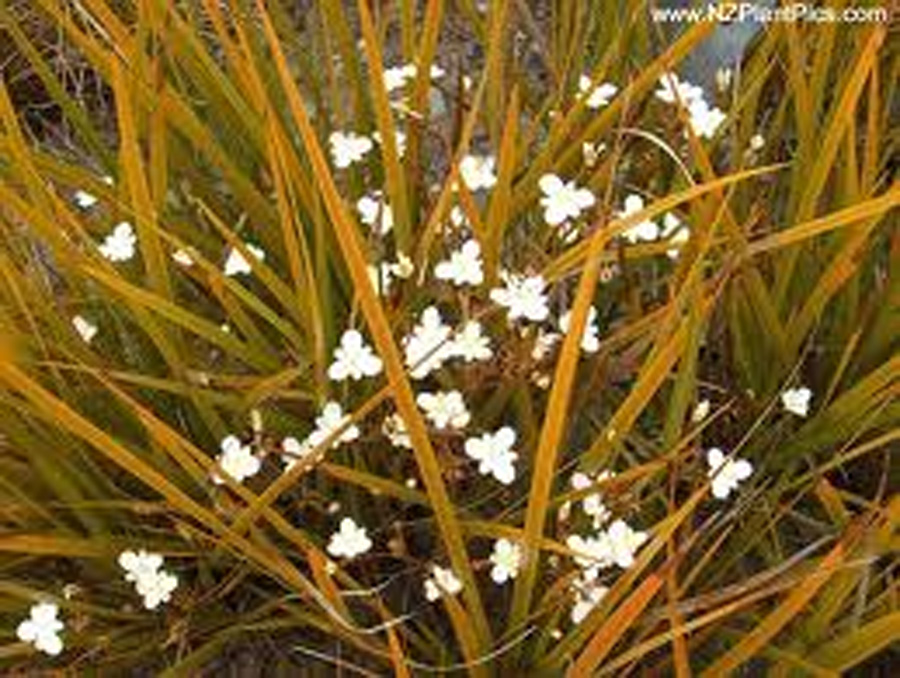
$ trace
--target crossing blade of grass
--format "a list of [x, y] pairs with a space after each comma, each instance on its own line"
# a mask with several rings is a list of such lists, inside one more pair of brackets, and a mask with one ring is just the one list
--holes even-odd
[[[537, 667], [547, 671], [560, 671], [589, 639], [599, 634], [604, 645], [619, 638], [628, 629], [609, 622], [611, 612], [618, 603], [626, 598], [630, 590], [633, 594], [640, 589], [638, 583], [642, 574], [659, 554], [663, 552], [675, 532], [695, 511], [698, 505], [708, 494], [708, 486], [698, 490], [673, 513], [664, 518], [655, 528], [652, 540], [638, 554], [634, 565], [622, 574], [600, 602], [581, 623], [570, 630], [545, 656], [538, 658]], [[650, 603], [650, 592], [663, 584], [666, 564], [661, 569], [650, 575], [650, 583], [635, 600], [644, 600], [643, 606]]]
[[569, 669], [566, 675], [572, 677], [591, 675], [614, 647], [616, 643], [655, 596], [665, 581], [661, 574], [653, 573], [644, 579], [635, 591], [607, 619]]
[[274, 370], [277, 364], [272, 357], [255, 352], [235, 337], [225, 332], [216, 324], [193, 314], [176, 304], [168, 301], [157, 295], [129, 283], [115, 275], [91, 266], [83, 266], [83, 272], [123, 297], [131, 303], [155, 313], [186, 329], [239, 358], [248, 364], [262, 370]]
[[861, 664], [869, 658], [900, 642], [900, 612], [892, 612], [867, 623], [836, 638], [832, 638], [810, 654], [807, 659], [816, 665], [826, 667], [842, 675]]
[[753, 630], [743, 636], [734, 647], [708, 667], [701, 675], [707, 677], [726, 675], [739, 668], [776, 637], [781, 630], [806, 608], [808, 603], [828, 580], [838, 571], [840, 566], [852, 552], [865, 530], [865, 524], [858, 523], [849, 527], [842, 539], [816, 566], [813, 572], [793, 589], [781, 604], [764, 618]]
[[[607, 239], [611, 239], [644, 220], [652, 220], [682, 204], [748, 179], [782, 170], [786, 165], [780, 164], [745, 170], [686, 188], [682, 191], [660, 198], [638, 212], [619, 218], [613, 219], [602, 228], [608, 233]], [[570, 273], [580, 265], [585, 258], [590, 241], [581, 241], [563, 252], [546, 266], [543, 273], [549, 280], [556, 280]]]
[[365, 0], [358, 0], [357, 4], [367, 63], [370, 88], [375, 117], [380, 137], [380, 145], [390, 207], [392, 211], [398, 247], [401, 251], [408, 252], [413, 241], [406, 181], [399, 154], [394, 120], [384, 82], [381, 44], [378, 39], [368, 4]]
[[[28, 377], [4, 357], [0, 364], [0, 379], [35, 405], [43, 417], [88, 443], [114, 463], [160, 494], [175, 509], [194, 519], [208, 529], [221, 535], [225, 542], [238, 553], [254, 559], [274, 576], [281, 578], [287, 584], [321, 598], [321, 594], [285, 558], [276, 558], [273, 553], [262, 551], [245, 539], [232, 532], [212, 513], [199, 504], [111, 436], [95, 426]], [[330, 611], [327, 601], [319, 601], [325, 603], [324, 607]]]
[[516, 184], [516, 193], [512, 213], [514, 217], [519, 215], [535, 200], [539, 177], [550, 171], [561, 173], [568, 172], [581, 158], [583, 142], [596, 140], [609, 130], [620, 118], [625, 102], [638, 101], [655, 85], [663, 73], [673, 68], [713, 31], [715, 22], [697, 22], [682, 34], [677, 41], [651, 63], [645, 66], [633, 81], [579, 133], [572, 136], [578, 116], [569, 114], [554, 131], [547, 143], [530, 162], [528, 171]]
[[[608, 240], [608, 229], [598, 228], [590, 240], [587, 255], [572, 308], [570, 326], [560, 351], [538, 444], [534, 457], [522, 543], [523, 565], [516, 579], [506, 632], [511, 635], [520, 627], [527, 616], [538, 580], [540, 561], [539, 543], [544, 531], [556, 468], [559, 446], [563, 438], [576, 370], [581, 352], [581, 342], [599, 275], [599, 267], [593, 262]], [[517, 659], [518, 651], [513, 649], [509, 657], [510, 666]]]
[[[837, 101], [821, 141], [816, 144], [815, 159], [810, 168], [803, 168], [802, 181], [803, 189], [794, 193], [797, 203], [791, 213], [796, 221], [805, 221], [813, 216], [821, 193], [833, 168], [842, 139], [854, 115], [865, 84], [873, 67], [885, 35], [885, 28], [876, 24], [869, 31], [859, 50], [859, 55], [854, 65], [849, 71], [846, 83]], [[799, 251], [792, 249], [785, 252], [777, 271], [776, 282], [776, 302], [782, 307], [786, 301], [786, 295], [792, 279]], [[799, 176], [794, 178], [799, 184], [801, 180]], [[804, 120], [803, 125], [809, 124]]]
[[518, 123], [520, 115], [519, 94], [518, 89], [513, 89], [506, 114], [501, 138], [498, 163], [499, 167], [496, 185], [493, 190], [485, 225], [485, 277], [488, 285], [495, 285], [500, 265], [500, 258], [504, 232], [509, 222], [512, 196], [512, 187], [516, 166], [516, 143], [518, 135]]
[[[374, 343], [383, 361], [396, 406], [407, 427], [417, 461], [452, 567], [462, 581], [467, 616], [477, 639], [477, 650], [484, 653], [490, 646], [490, 631], [466, 550], [463, 535], [441, 474], [441, 470], [405, 371], [402, 358], [392, 336], [390, 325], [367, 273], [367, 264], [356, 228], [338, 191], [324, 155], [308, 119], [301, 96], [290, 75], [280, 44], [268, 19], [264, 3], [258, 0], [257, 4], [270, 49], [295, 122], [312, 165], [348, 269]], [[371, 70], [373, 57], [379, 58], [371, 53], [375, 47], [373, 29], [369, 20], [367, 47]], [[380, 71], [376, 74], [382, 95], [384, 90]]]
[[[422, 35], [415, 55], [416, 75], [413, 85], [411, 99], [411, 109], [414, 113], [408, 117], [407, 132], [406, 174], [412, 194], [411, 199], [417, 204], [416, 196], [423, 183], [421, 154], [423, 133], [426, 123], [430, 117], [431, 70], [437, 50], [444, 14], [444, 0], [428, 0], [424, 13]], [[419, 219], [418, 203], [412, 211], [413, 223], [418, 223]]]
[[792, 245], [868, 219], [881, 217], [900, 205], [900, 182], [880, 195], [860, 202], [851, 206], [821, 217], [803, 222], [755, 240], [748, 246], [747, 256], [757, 256], [764, 253], [788, 247]]

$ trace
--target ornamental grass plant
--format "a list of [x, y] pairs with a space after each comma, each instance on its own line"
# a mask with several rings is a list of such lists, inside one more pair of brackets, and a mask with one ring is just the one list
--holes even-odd
[[700, 77], [687, 65], [721, 28], [714, 21], [664, 24], [641, 2], [580, 1], [0, 0], [4, 69], [0, 108], [0, 666], [6, 675], [456, 675], [873, 675], [897, 665], [900, 390], [900, 187], [897, 178], [900, 55], [885, 22], [771, 22], [761, 26], [742, 57]]

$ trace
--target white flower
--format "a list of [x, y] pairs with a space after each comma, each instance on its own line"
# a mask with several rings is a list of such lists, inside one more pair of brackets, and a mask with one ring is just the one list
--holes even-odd
[[[629, 227], [622, 235], [626, 240], [632, 244], [643, 241], [651, 241], [656, 240], [659, 236], [659, 227], [653, 220], [645, 220]], [[644, 199], [639, 195], [635, 194], [631, 194], [625, 197], [623, 209], [617, 215], [618, 218], [624, 218], [640, 212], [644, 209]]]
[[[250, 264], [238, 248], [231, 247], [224, 265], [224, 275], [230, 277], [242, 274], [249, 274], [253, 271]], [[245, 242], [245, 247], [257, 260], [262, 261], [265, 259], [265, 253], [261, 248]]]
[[709, 468], [707, 475], [712, 478], [712, 495], [719, 499], [726, 499], [732, 490], [736, 490], [740, 482], [748, 478], [752, 473], [752, 465], [746, 460], [738, 458], [726, 459], [725, 454], [718, 448], [711, 448], [707, 453], [707, 461]]
[[37, 603], [30, 608], [30, 617], [19, 624], [16, 633], [19, 640], [31, 643], [40, 651], [53, 656], [57, 655], [63, 650], [63, 643], [58, 633], [64, 629], [63, 623], [57, 618], [58, 606], [52, 603]]
[[[397, 154], [401, 157], [405, 154], [406, 146], [406, 135], [400, 129], [395, 129], [394, 133], [395, 143]], [[379, 132], [373, 132], [372, 137], [377, 143], [381, 144], [382, 140]]]
[[594, 205], [595, 197], [588, 189], [577, 187], [574, 181], [564, 182], [557, 176], [553, 174], [544, 174], [539, 181], [539, 186], [544, 195], [539, 201], [544, 210], [544, 216], [546, 223], [552, 226], [559, 226], [569, 218], [576, 219], [582, 211]]
[[588, 108], [597, 109], [607, 105], [612, 97], [618, 92], [618, 88], [614, 85], [610, 83], [602, 83], [594, 87], [588, 75], [582, 75], [579, 79], [578, 87], [581, 95], [587, 95], [587, 99], [586, 104]]
[[[610, 518], [611, 514], [609, 510], [603, 502], [603, 498], [601, 492], [593, 492], [582, 499], [582, 507], [585, 513], [592, 517], [595, 529], [599, 529]], [[584, 490], [594, 485], [607, 479], [612, 478], [615, 474], [610, 471], [603, 471], [594, 477], [582, 472], [577, 472], [573, 474], [570, 481], [574, 490]]]
[[801, 417], [808, 417], [810, 401], [812, 396], [812, 391], [806, 387], [798, 387], [800, 388], [788, 389], [781, 394], [782, 403], [785, 410]]
[[357, 203], [357, 210], [363, 223], [373, 228], [378, 233], [382, 235], [387, 235], [393, 228], [393, 215], [390, 206], [382, 200], [378, 191], [359, 199]]
[[701, 423], [708, 415], [712, 406], [708, 399], [704, 399], [698, 402], [691, 416], [691, 421], [694, 423]]
[[178, 580], [176, 576], [163, 570], [160, 570], [152, 575], [141, 579], [136, 582], [136, 592], [144, 598], [143, 602], [146, 609], [154, 609], [162, 603], [168, 602], [171, 597], [171, 593], [177, 588]]
[[77, 315], [72, 318], [72, 325], [84, 342], [90, 344], [92, 340], [98, 331], [98, 327], [88, 321], [80, 315]]
[[495, 158], [492, 156], [484, 156], [466, 155], [461, 160], [459, 166], [459, 172], [463, 182], [468, 189], [473, 192], [483, 189], [488, 189], [493, 187], [497, 183], [497, 178], [494, 172], [495, 166]]
[[532, 359], [536, 361], [541, 361], [551, 352], [553, 348], [562, 338], [561, 334], [554, 332], [547, 332], [542, 329], [539, 329], [531, 354]]
[[341, 520], [339, 531], [332, 535], [327, 548], [327, 552], [334, 557], [340, 557], [353, 558], [370, 550], [373, 543], [366, 533], [366, 528], [358, 526], [352, 518], [346, 517]]
[[458, 251], [452, 252], [449, 260], [439, 262], [435, 267], [435, 277], [440, 280], [447, 280], [459, 287], [466, 285], [479, 286], [483, 281], [483, 275], [480, 244], [474, 239], [468, 239]]
[[405, 353], [405, 362], [413, 379], [421, 379], [426, 377], [433, 371], [441, 367], [444, 361], [452, 355], [452, 344], [448, 341], [453, 328], [443, 323], [439, 310], [433, 306], [429, 306], [422, 312], [420, 323], [414, 327], [411, 333], [404, 338], [402, 342]]
[[694, 101], [703, 99], [704, 95], [702, 88], [694, 85], [686, 81], [680, 81], [678, 77], [675, 73], [664, 73], [661, 77], [659, 81], [660, 88], [655, 92], [655, 96], [666, 103], [675, 103], [680, 101], [682, 104], [687, 105]]
[[490, 298], [496, 303], [508, 309], [508, 319], [513, 320], [521, 318], [535, 322], [542, 322], [549, 316], [549, 309], [545, 292], [546, 283], [542, 275], [525, 277], [503, 272], [501, 276], [505, 284], [505, 288], [496, 288], [490, 291]]
[[449, 427], [457, 429], [462, 429], [467, 425], [470, 419], [470, 414], [467, 409], [461, 393], [456, 390], [446, 392], [437, 392], [433, 393], [425, 392], [418, 395], [416, 401], [436, 428], [443, 430]]
[[634, 555], [647, 538], [647, 533], [634, 530], [620, 519], [613, 522], [608, 529], [599, 531], [594, 536], [569, 535], [566, 545], [578, 554], [574, 556], [576, 562], [582, 569], [582, 575], [586, 581], [598, 578], [600, 570], [616, 565], [624, 569], [632, 566], [634, 562]]
[[453, 356], [462, 358], [467, 362], [471, 362], [490, 359], [493, 355], [490, 345], [490, 339], [482, 333], [482, 325], [476, 320], [470, 320], [465, 323], [461, 331], [457, 332], [452, 342], [451, 351]]
[[341, 381], [348, 378], [355, 381], [367, 377], [375, 376], [381, 373], [383, 365], [381, 360], [365, 342], [361, 333], [352, 329], [344, 332], [341, 338], [339, 346], [335, 348], [334, 359], [327, 372], [329, 378], [334, 381]]
[[78, 190], [74, 193], [73, 200], [77, 206], [82, 209], [88, 209], [95, 205], [98, 201], [97, 197], [90, 193], [82, 190]]
[[382, 427], [382, 431], [394, 446], [410, 449], [413, 449], [407, 426], [400, 413], [393, 413], [385, 418]]
[[282, 441], [281, 445], [283, 453], [282, 458], [285, 468], [285, 472], [289, 471], [296, 463], [306, 457], [314, 450], [308, 438], [301, 441], [292, 436], [287, 436]]
[[647, 533], [633, 530], [627, 523], [620, 519], [613, 522], [607, 530], [602, 535], [608, 553], [608, 557], [611, 562], [624, 569], [632, 566], [634, 562], [634, 555], [647, 539]]
[[443, 595], [454, 595], [458, 593], [462, 590], [462, 583], [456, 576], [452, 570], [435, 565], [432, 568], [432, 576], [426, 579], [424, 583], [425, 597], [429, 602], [433, 602], [437, 600]]
[[[599, 330], [596, 324], [598, 314], [595, 307], [591, 306], [588, 312], [588, 316], [581, 341], [581, 349], [588, 353], [594, 353], [598, 351], [600, 347], [599, 339], [597, 335]], [[560, 328], [563, 334], [568, 334], [572, 316], [572, 311], [567, 311], [560, 317], [559, 322]]]
[[700, 137], [707, 138], [713, 138], [718, 128], [727, 117], [721, 110], [716, 107], [711, 107], [702, 99], [698, 99], [690, 103], [688, 110], [689, 114], [689, 123], [695, 134]]
[[118, 558], [118, 563], [122, 569], [126, 572], [125, 577], [126, 581], [135, 582], [139, 581], [154, 574], [160, 569], [163, 564], [163, 556], [156, 553], [151, 553], [142, 549], [136, 552], [128, 550], [121, 553]]
[[371, 151], [374, 145], [371, 138], [351, 132], [333, 131], [328, 138], [333, 162], [336, 168], [346, 168], [363, 159], [366, 154]]
[[[260, 459], [253, 454], [249, 445], [243, 445], [238, 437], [230, 435], [222, 440], [220, 447], [221, 453], [216, 460], [223, 472], [239, 483], [257, 473], [261, 467]], [[222, 484], [226, 481], [216, 472], [213, 472], [212, 478], [215, 484]]]
[[753, 135], [749, 141], [749, 147], [751, 151], [757, 151], [761, 150], [765, 145], [765, 139], [762, 135], [757, 133], [758, 134]]
[[193, 258], [187, 250], [183, 249], [178, 249], [172, 253], [171, 257], [173, 261], [185, 267], [189, 267], [193, 266], [194, 262]]
[[[319, 417], [315, 419], [316, 428], [308, 437], [311, 448], [319, 445], [350, 421], [350, 416], [344, 414], [341, 407], [337, 402], [330, 401], [325, 404]], [[337, 448], [340, 443], [351, 442], [359, 437], [359, 428], [355, 425], [351, 425], [345, 429], [333, 443], [332, 448]]]
[[663, 217], [663, 225], [660, 233], [661, 237], [668, 239], [668, 245], [676, 245], [667, 249], [667, 256], [673, 259], [677, 259], [680, 254], [680, 247], [689, 240], [690, 234], [689, 228], [673, 213], [667, 212]]
[[479, 472], [484, 475], [493, 475], [496, 480], [506, 485], [512, 483], [515, 478], [515, 468], [513, 463], [518, 457], [517, 453], [511, 451], [516, 439], [516, 432], [511, 427], [503, 427], [494, 433], [486, 433], [477, 438], [470, 438], [466, 440], [464, 447], [466, 455], [472, 459], [479, 462]]
[[491, 577], [494, 582], [498, 584], [503, 584], [509, 580], [515, 578], [518, 572], [521, 562], [522, 554], [520, 545], [504, 538], [500, 538], [494, 544], [493, 551], [490, 557], [490, 561], [493, 565], [491, 572]]
[[571, 611], [571, 619], [574, 624], [580, 624], [597, 605], [608, 592], [608, 587], [604, 586], [593, 580], [577, 580], [573, 584], [573, 590], [575, 594], [575, 603]]
[[136, 235], [131, 224], [127, 222], [120, 222], [106, 238], [99, 248], [101, 255], [110, 261], [117, 262], [130, 260], [135, 255], [135, 246], [137, 239]]

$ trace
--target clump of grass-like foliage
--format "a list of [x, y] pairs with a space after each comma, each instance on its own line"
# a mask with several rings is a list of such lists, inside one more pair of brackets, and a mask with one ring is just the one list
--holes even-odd
[[898, 637], [896, 447], [900, 430], [900, 238], [896, 173], [898, 53], [887, 48], [885, 24], [769, 24], [743, 59], [698, 88], [679, 68], [716, 27], [698, 22], [667, 36], [638, 2], [491, 2], [367, 2], [255, 0], [2, 0], [0, 18], [11, 54], [0, 95], [0, 663], [7, 672], [40, 667], [123, 673], [136, 668], [179, 676], [250, 659], [256, 669], [410, 675], [452, 671], [477, 675], [727, 674], [749, 663], [778, 675], [837, 675], [887, 652]]

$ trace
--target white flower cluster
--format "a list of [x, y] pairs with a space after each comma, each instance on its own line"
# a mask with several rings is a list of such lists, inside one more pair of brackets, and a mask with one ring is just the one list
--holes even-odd
[[727, 116], [718, 108], [709, 105], [701, 88], [686, 81], [680, 81], [676, 73], [664, 73], [659, 82], [660, 87], [655, 93], [657, 98], [667, 103], [680, 105], [686, 107], [689, 117], [689, 124], [696, 135], [705, 138], [713, 138], [716, 132]]
[[57, 618], [58, 612], [58, 605], [47, 602], [34, 604], [30, 609], [29, 618], [19, 624], [16, 631], [17, 638], [24, 642], [31, 643], [38, 650], [52, 656], [58, 655], [63, 650], [63, 642], [59, 634], [64, 628], [62, 621]]
[[343, 413], [340, 404], [334, 401], [329, 401], [324, 406], [319, 417], [315, 421], [315, 428], [302, 442], [291, 436], [286, 437], [282, 442], [282, 448], [286, 454], [284, 456], [285, 471], [289, 470], [297, 461], [307, 456], [328, 439], [343, 429], [332, 443], [331, 448], [335, 449], [342, 443], [351, 442], [359, 437], [359, 428], [355, 425], [346, 426], [350, 420], [350, 416]]
[[456, 334], [449, 325], [445, 324], [437, 307], [429, 305], [421, 314], [420, 321], [402, 341], [406, 365], [412, 378], [418, 380], [423, 379], [442, 367], [446, 361], [456, 358], [462, 358], [466, 363], [490, 359], [493, 353], [490, 347], [490, 339], [483, 334], [481, 323], [475, 320], [468, 320]]
[[137, 552], [131, 551], [123, 551], [118, 558], [118, 563], [125, 572], [125, 580], [134, 583], [136, 590], [143, 598], [143, 602], [146, 609], [155, 609], [161, 604], [169, 601], [172, 593], [178, 586], [177, 577], [162, 568], [164, 560], [162, 555], [141, 550]]
[[[635, 224], [622, 233], [622, 237], [631, 244], [655, 241], [660, 238], [666, 239], [673, 247], [666, 253], [672, 258], [676, 258], [679, 253], [679, 247], [687, 241], [690, 234], [689, 230], [674, 213], [669, 212], [663, 216], [661, 228], [654, 220], [646, 219]], [[630, 194], [624, 200], [623, 209], [617, 213], [617, 217], [624, 218], [640, 212], [646, 207], [643, 197], [637, 194]]]
[[607, 529], [598, 529], [594, 534], [586, 536], [574, 534], [567, 538], [567, 546], [576, 553], [575, 562], [581, 569], [579, 577], [573, 584], [575, 601], [571, 614], [573, 623], [580, 623], [602, 598], [608, 589], [599, 582], [601, 570], [616, 566], [624, 570], [634, 565], [635, 555], [648, 538], [647, 533], [634, 530], [624, 520], [616, 519]]

